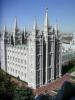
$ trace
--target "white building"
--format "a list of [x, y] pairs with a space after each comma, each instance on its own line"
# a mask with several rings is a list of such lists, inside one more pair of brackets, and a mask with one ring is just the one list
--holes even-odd
[[67, 33], [64, 35], [63, 33], [62, 39], [63, 37], [62, 41], [63, 39], [62, 46], [62, 64], [65, 64], [73, 59], [75, 59], [75, 34], [73, 33], [69, 34]]
[[52, 28], [50, 24], [49, 26], [48, 13], [48, 9], [46, 9], [45, 20], [44, 26], [44, 30], [42, 31], [37, 29], [37, 24], [36, 20], [35, 20], [33, 28], [31, 33], [30, 31], [30, 33], [26, 31], [26, 28], [24, 28], [24, 31], [21, 31], [18, 29], [17, 20], [15, 19], [14, 29], [12, 33], [7, 32], [6, 27], [5, 25], [4, 30], [2, 34], [1, 43], [1, 68], [5, 71], [11, 75], [18, 77], [22, 80], [28, 82], [28, 85], [34, 88], [40, 87], [44, 85], [46, 85], [51, 82], [58, 77], [61, 77], [62, 64], [62, 60], [61, 43], [61, 38], [62, 38], [57, 26], [55, 27], [57, 28]]

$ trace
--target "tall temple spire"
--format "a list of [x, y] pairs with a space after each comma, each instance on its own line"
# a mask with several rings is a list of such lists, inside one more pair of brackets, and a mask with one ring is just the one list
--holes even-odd
[[3, 31], [6, 32], [6, 24], [4, 24], [4, 28]]
[[57, 27], [56, 23], [54, 28], [55, 32], [55, 36], [57, 37]]
[[17, 31], [18, 27], [17, 22], [17, 18], [15, 16], [14, 27], [14, 33]]
[[16, 34], [18, 30], [17, 19], [15, 16], [14, 26], [13, 35], [14, 46], [16, 43]]
[[26, 24], [24, 27], [24, 38], [26, 35]]
[[56, 20], [56, 23], [57, 31], [59, 31], [59, 27], [58, 20]]
[[37, 34], [37, 21], [35, 16], [35, 18], [33, 28], [33, 33], [32, 33], [35, 37]]
[[35, 18], [33, 28], [33, 30], [37, 30], [37, 21], [35, 16]]
[[48, 14], [48, 8], [46, 8], [45, 16], [44, 27], [44, 32], [48, 32], [49, 26]]
[[24, 34], [26, 31], [26, 24], [24, 27]]
[[46, 8], [45, 17], [45, 19], [44, 26], [47, 27], [49, 26], [48, 15], [48, 8]]
[[6, 24], [4, 24], [3, 33], [3, 38], [7, 37], [6, 36]]
[[58, 21], [56, 19], [55, 31], [56, 36], [60, 35], [59, 34], [59, 28]]

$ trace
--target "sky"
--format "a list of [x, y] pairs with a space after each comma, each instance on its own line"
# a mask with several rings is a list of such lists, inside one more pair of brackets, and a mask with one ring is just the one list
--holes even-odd
[[18, 23], [18, 27], [22, 29], [20, 30], [22, 30], [25, 24], [27, 28], [27, 30], [30, 30], [32, 27], [34, 22], [35, 16], [36, 16], [38, 27], [41, 29], [43, 29], [45, 16], [45, 9], [48, 8], [49, 23], [54, 27], [56, 23], [56, 19], [59, 25], [60, 30], [63, 32], [72, 33], [70, 32], [75, 32], [75, 0], [0, 0], [0, 27], [1, 31], [5, 23], [7, 26], [7, 30], [12, 30], [13, 28], [14, 22], [14, 18], [17, 17]]

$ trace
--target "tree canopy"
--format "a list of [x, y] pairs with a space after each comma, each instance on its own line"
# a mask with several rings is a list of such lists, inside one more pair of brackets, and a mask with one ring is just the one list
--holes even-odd
[[0, 100], [34, 100], [34, 96], [32, 91], [33, 90], [27, 87], [19, 87], [14, 84], [10, 81], [11, 77], [11, 76], [1, 70], [0, 71]]

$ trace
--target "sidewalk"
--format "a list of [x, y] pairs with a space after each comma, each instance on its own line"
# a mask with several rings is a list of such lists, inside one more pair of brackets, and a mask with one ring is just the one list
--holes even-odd
[[35, 90], [34, 91], [36, 95], [43, 94], [43, 93], [47, 93], [51, 95], [53, 90], [60, 88], [61, 88], [61, 87], [65, 80], [66, 81], [70, 81], [70, 76], [67, 72], [66, 74], [62, 76], [62, 77], [57, 79], [53, 82], [45, 86], [43, 86], [39, 88], [38, 88]]

